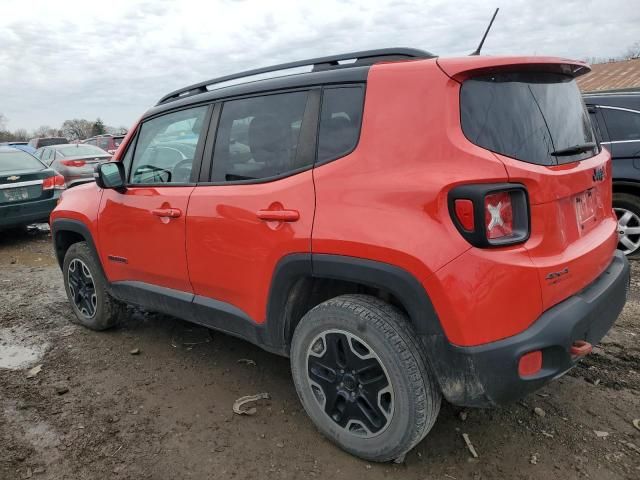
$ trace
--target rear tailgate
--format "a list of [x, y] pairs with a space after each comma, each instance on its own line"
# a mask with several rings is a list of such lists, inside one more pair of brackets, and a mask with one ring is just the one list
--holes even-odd
[[616, 220], [611, 208], [611, 162], [608, 152], [603, 149], [598, 155], [582, 161], [560, 166], [551, 167], [528, 165], [524, 168], [516, 160], [500, 155], [496, 155], [504, 162], [511, 181], [525, 184], [530, 193], [531, 209], [531, 235], [525, 246], [529, 251], [532, 261], [538, 267], [542, 292], [543, 308], [546, 310], [584, 288], [603, 272], [612, 260], [612, 256], [617, 244]]
[[575, 76], [588, 72], [588, 65], [563, 59], [531, 57], [495, 58], [477, 57], [469, 59], [439, 59], [438, 63], [445, 73], [460, 83], [461, 126], [468, 141], [491, 151], [504, 163], [510, 182], [524, 184], [529, 194], [531, 225], [531, 236], [524, 245], [538, 270], [544, 311], [572, 295], [593, 281], [610, 263], [617, 243], [616, 220], [611, 208], [611, 163], [609, 153], [597, 145], [586, 109], [574, 80]]

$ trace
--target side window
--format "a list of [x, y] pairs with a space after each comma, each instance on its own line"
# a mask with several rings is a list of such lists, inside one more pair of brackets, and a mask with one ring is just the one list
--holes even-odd
[[307, 166], [297, 161], [297, 149], [303, 117], [307, 101], [308, 91], [269, 95], [229, 101], [223, 105], [218, 127], [213, 160], [213, 181], [220, 182], [246, 180], [257, 180], [283, 174]]
[[604, 138], [600, 129], [598, 118], [598, 112], [596, 108], [592, 106], [588, 106], [588, 110], [593, 129], [595, 133], [598, 142], [603, 142]]
[[357, 144], [360, 132], [364, 97], [364, 90], [360, 87], [342, 87], [338, 88], [325, 88], [322, 101], [318, 147], [317, 163], [321, 163], [335, 159], [345, 155], [352, 151]]
[[640, 113], [614, 109], [604, 107], [600, 109], [604, 116], [611, 141], [636, 140], [640, 140]]
[[141, 125], [131, 166], [130, 184], [158, 184], [189, 183], [197, 144], [201, 134], [206, 113], [208, 106], [204, 106], [170, 113], [150, 120]]
[[47, 148], [42, 151], [41, 155], [41, 159], [46, 165], [50, 165], [51, 164], [53, 159], [51, 157], [52, 150]]
[[109, 137], [101, 137], [97, 139], [97, 146], [102, 149], [106, 151], [109, 147]]

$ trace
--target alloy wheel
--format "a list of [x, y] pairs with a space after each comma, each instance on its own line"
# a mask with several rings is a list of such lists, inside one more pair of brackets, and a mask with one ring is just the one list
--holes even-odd
[[633, 212], [624, 208], [613, 208], [618, 218], [618, 248], [626, 255], [634, 254], [640, 247], [640, 217]]
[[94, 281], [90, 271], [86, 264], [78, 258], [74, 258], [69, 264], [67, 274], [68, 285], [72, 300], [80, 313], [87, 319], [94, 318], [97, 306], [97, 298]]
[[345, 331], [336, 329], [323, 332], [311, 342], [307, 352], [307, 378], [314, 397], [320, 407], [336, 426], [353, 435], [366, 438], [378, 435], [386, 429], [392, 419], [394, 410], [394, 392], [386, 370], [380, 359], [369, 345], [357, 336]]

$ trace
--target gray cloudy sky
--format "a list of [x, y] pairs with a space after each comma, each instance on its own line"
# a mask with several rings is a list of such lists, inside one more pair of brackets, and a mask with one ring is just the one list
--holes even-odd
[[495, 7], [502, 7], [482, 53], [491, 54], [539, 54], [578, 58], [617, 56], [640, 37], [640, 0], [511, 0], [507, 1], [385, 0], [309, 0], [305, 1], [213, 0], [188, 0], [30, 1], [0, 0], [0, 112], [8, 118], [8, 128], [34, 128], [44, 124], [57, 127], [67, 118], [101, 118], [111, 126], [130, 125], [151, 105], [170, 90], [225, 73], [308, 57], [387, 46], [408, 46], [426, 49], [442, 56], [464, 55], [474, 50]]

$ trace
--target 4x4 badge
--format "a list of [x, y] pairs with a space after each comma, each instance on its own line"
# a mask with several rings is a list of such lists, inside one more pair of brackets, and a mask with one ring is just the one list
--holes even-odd
[[545, 276], [545, 279], [549, 281], [557, 281], [557, 279], [569, 273], [569, 269], [570, 268], [566, 267], [565, 268], [559, 271], [553, 272], [551, 272]]
[[592, 177], [594, 182], [603, 181], [605, 178], [605, 171], [603, 167], [597, 167], [599, 168], [595, 168], [593, 173], [593, 177]]

